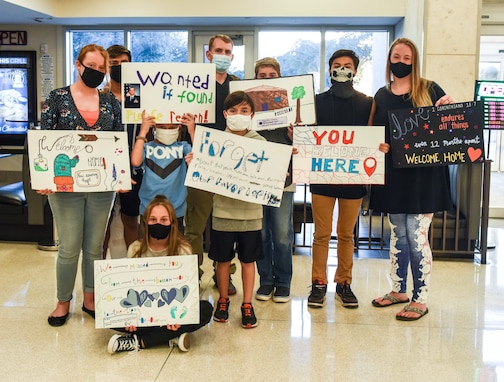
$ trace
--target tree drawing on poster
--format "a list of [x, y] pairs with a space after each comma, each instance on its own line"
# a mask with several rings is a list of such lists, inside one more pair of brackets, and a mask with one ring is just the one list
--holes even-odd
[[280, 127], [286, 127], [292, 124], [303, 123], [309, 125], [315, 124], [316, 120], [313, 79], [312, 75], [283, 77], [268, 79], [260, 79], [237, 81], [230, 81], [230, 92], [238, 91], [240, 90], [246, 92], [252, 99], [254, 103], [255, 113], [252, 122], [252, 129], [257, 130], [274, 129]]
[[29, 130], [27, 138], [31, 181], [31, 187], [36, 190], [45, 189], [50, 189], [57, 192], [99, 192], [104, 191], [127, 190], [131, 189], [130, 166], [127, 133], [123, 131], [97, 131], [39, 130]]
[[156, 326], [161, 326], [169, 324], [195, 324], [199, 322], [199, 290], [197, 256], [193, 255], [141, 258], [129, 258], [106, 260], [96, 260], [94, 264], [95, 286], [95, 328], [119, 328], [131, 325], [139, 327]]
[[187, 63], [166, 63], [140, 62], [138, 63], [124, 63], [121, 67], [121, 79], [123, 92], [122, 111], [122, 123], [142, 123], [141, 113], [144, 109], [148, 115], [155, 116], [157, 123], [169, 123], [174, 124], [179, 123], [184, 113], [194, 113], [196, 123], [215, 123], [215, 64]]
[[417, 166], [432, 166], [484, 162], [483, 113], [480, 102], [467, 102], [440, 106], [424, 107], [389, 111], [389, 118], [391, 141], [391, 149], [394, 166], [399, 168]]
[[291, 96], [293, 100], [296, 100], [296, 115], [295, 124], [301, 123], [302, 122], [301, 115], [301, 99], [306, 95], [306, 91], [305, 91], [303, 86], [297, 86], [293, 88]]

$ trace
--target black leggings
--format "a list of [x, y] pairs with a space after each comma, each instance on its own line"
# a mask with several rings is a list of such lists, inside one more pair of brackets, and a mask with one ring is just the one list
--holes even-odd
[[[149, 348], [161, 345], [168, 345], [169, 340], [178, 337], [182, 334], [196, 331], [198, 329], [208, 324], [212, 316], [213, 308], [209, 301], [204, 300], [200, 300], [200, 320], [198, 324], [194, 324], [182, 325], [177, 331], [168, 330], [165, 326], [159, 327], [141, 327], [137, 328], [136, 332], [127, 332], [133, 334], [136, 334], [139, 342], [144, 344], [142, 348]], [[126, 332], [124, 329], [115, 329], [121, 332]]]

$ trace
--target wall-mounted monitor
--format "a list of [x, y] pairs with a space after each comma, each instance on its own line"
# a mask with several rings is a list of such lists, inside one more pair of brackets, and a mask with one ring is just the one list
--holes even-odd
[[504, 81], [495, 81], [477, 80], [475, 86], [475, 101], [481, 101], [483, 105], [484, 121], [484, 128], [489, 129], [504, 129]]
[[23, 146], [25, 141], [26, 134], [29, 127], [37, 124], [37, 114], [36, 51], [0, 51], [0, 146]]

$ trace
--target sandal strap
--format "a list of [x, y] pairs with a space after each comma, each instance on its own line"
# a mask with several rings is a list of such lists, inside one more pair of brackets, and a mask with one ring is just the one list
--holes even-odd
[[426, 310], [422, 310], [418, 308], [408, 305], [407, 304], [404, 308], [405, 311], [407, 312], [411, 312], [421, 315], [419, 316], [423, 316], [425, 314]]
[[386, 300], [391, 301], [394, 305], [395, 303], [399, 303], [402, 301], [387, 293], [383, 297], [382, 295], [382, 300]]

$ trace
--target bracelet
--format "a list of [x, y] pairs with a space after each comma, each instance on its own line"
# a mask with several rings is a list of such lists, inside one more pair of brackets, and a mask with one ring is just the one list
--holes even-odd
[[137, 135], [136, 140], [143, 140], [144, 142], [148, 142], [147, 138], [144, 136], [138, 136]]

